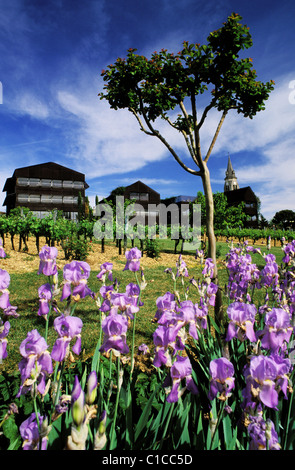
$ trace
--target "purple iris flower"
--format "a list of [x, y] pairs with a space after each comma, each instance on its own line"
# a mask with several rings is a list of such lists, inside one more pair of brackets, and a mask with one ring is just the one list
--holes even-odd
[[[38, 424], [35, 412], [33, 412], [20, 426], [19, 431], [20, 429], [20, 434], [23, 440], [23, 450], [40, 450], [40, 437]], [[47, 446], [48, 438], [43, 436], [41, 443], [41, 450], [46, 450]], [[38, 414], [39, 425], [42, 426], [44, 418]]]
[[0, 327], [0, 364], [3, 362], [1, 361], [7, 357], [7, 338], [10, 328], [10, 324], [7, 320], [3, 325], [3, 322], [1, 320]]
[[209, 305], [214, 306], [215, 304], [216, 295], [218, 290], [218, 285], [217, 285], [212, 282], [211, 282], [206, 289], [204, 301], [209, 304]]
[[[64, 282], [61, 300], [67, 299], [70, 295], [76, 296], [78, 294], [81, 299], [88, 295], [92, 296], [93, 294], [87, 285], [87, 281], [89, 277], [90, 273], [90, 268], [89, 264], [83, 261], [75, 261], [75, 260], [70, 263], [66, 264], [63, 269], [63, 274]], [[71, 292], [71, 287], [74, 289]]]
[[142, 255], [141, 251], [136, 247], [134, 247], [127, 251], [126, 250], [125, 256], [127, 261], [125, 266], [123, 270], [129, 270], [135, 272], [135, 271], [139, 271], [140, 267], [140, 259]]
[[58, 255], [58, 251], [56, 247], [50, 247], [46, 245], [40, 249], [39, 256], [40, 260], [38, 274], [42, 273], [47, 276], [54, 275], [58, 274], [57, 273], [56, 259]]
[[45, 392], [45, 379], [47, 374], [51, 374], [53, 371], [51, 356], [48, 350], [48, 346], [45, 340], [36, 329], [29, 332], [25, 340], [20, 344], [20, 352], [23, 357], [19, 364], [19, 371], [20, 369], [22, 383], [19, 391], [17, 397], [31, 390], [34, 383], [37, 383], [37, 389], [41, 395]]
[[[167, 402], [177, 402], [182, 391], [180, 389], [181, 381], [185, 378], [186, 384], [185, 389], [189, 390], [191, 393], [196, 394], [198, 393], [198, 389], [192, 378], [192, 367], [188, 357], [177, 356], [170, 370], [170, 380], [172, 380], [172, 385], [171, 390], [167, 397]], [[164, 384], [164, 386], [168, 385], [167, 380]]]
[[[242, 248], [232, 248], [227, 256], [227, 263], [226, 265], [229, 272], [228, 283], [228, 291], [230, 299], [242, 300], [243, 298], [248, 299], [248, 290], [249, 286], [255, 286], [260, 289], [260, 286], [258, 282], [260, 273], [256, 265], [257, 264], [252, 263], [252, 259], [249, 253], [244, 254]], [[248, 246], [246, 250], [249, 250]]]
[[125, 291], [127, 296], [132, 298], [137, 301], [136, 302], [138, 306], [142, 306], [144, 305], [142, 301], [138, 301], [140, 294], [140, 288], [138, 284], [133, 283], [129, 283], [126, 287]]
[[256, 342], [256, 337], [253, 326], [255, 320], [255, 316], [257, 312], [256, 306], [252, 304], [248, 304], [241, 302], [233, 302], [228, 306], [227, 313], [230, 320], [226, 337], [226, 341], [230, 341], [234, 337], [238, 338], [240, 341], [244, 341], [246, 337], [252, 342]]
[[209, 400], [213, 400], [218, 394], [220, 394], [219, 398], [224, 400], [231, 395], [231, 391], [234, 387], [235, 383], [234, 372], [234, 368], [231, 362], [227, 358], [222, 357], [217, 359], [212, 360], [209, 367], [211, 376], [210, 385], [208, 396]]
[[126, 293], [113, 293], [111, 294], [110, 303], [110, 313], [115, 313], [120, 312], [125, 316], [129, 317], [130, 319], [134, 319], [134, 314], [138, 312], [139, 311], [139, 307], [137, 305], [137, 299], [133, 297], [128, 297]]
[[52, 298], [52, 289], [50, 284], [46, 283], [39, 287], [38, 291], [39, 299], [39, 306], [38, 315], [42, 316], [46, 316], [49, 312], [49, 303]]
[[282, 348], [285, 344], [289, 342], [293, 329], [291, 325], [291, 321], [289, 313], [283, 309], [279, 308], [273, 308], [271, 311], [266, 313], [265, 318], [265, 328], [257, 334], [261, 337], [261, 347], [275, 352]]
[[142, 343], [138, 348], [139, 353], [142, 353], [144, 355], [148, 354], [150, 351], [148, 346], [144, 343]]
[[214, 273], [214, 264], [211, 258], [207, 258], [205, 261], [205, 265], [203, 270], [202, 273], [204, 277], [208, 277], [212, 278]]
[[3, 243], [1, 239], [0, 240], [0, 258], [5, 258], [6, 256], [6, 254], [3, 248]]
[[178, 262], [177, 260], [176, 267], [177, 267], [176, 278], [179, 277], [187, 277], [189, 276], [186, 264], [184, 260], [182, 259], [182, 255], [179, 255]]
[[5, 270], [0, 269], [0, 291], [2, 295], [1, 294], [0, 301], [0, 306], [2, 309], [6, 309], [10, 306], [9, 299], [9, 292], [8, 288], [10, 283], [10, 277], [9, 273]]
[[126, 335], [128, 327], [128, 319], [124, 316], [117, 313], [110, 313], [102, 322], [102, 329], [104, 333], [104, 338], [103, 343], [100, 349], [101, 353], [103, 351], [107, 352], [112, 350], [116, 356], [121, 353], [124, 354], [128, 353], [129, 351], [128, 345], [126, 343]]
[[288, 379], [287, 374], [290, 370], [291, 364], [289, 359], [283, 359], [276, 355], [267, 356], [259, 355], [251, 358], [249, 366], [245, 369], [244, 373], [246, 380], [246, 386], [243, 392], [244, 400], [243, 404], [244, 408], [250, 407], [251, 408], [255, 407], [257, 403], [261, 403], [270, 408], [277, 409], [278, 401], [278, 393], [281, 389], [286, 397]]
[[195, 318], [197, 329], [200, 331], [204, 329], [207, 329], [207, 323], [208, 307], [203, 302], [201, 298], [200, 300], [200, 304], [195, 304], [196, 316], [196, 320]]
[[183, 325], [189, 325], [188, 331], [189, 335], [193, 337], [197, 341], [199, 338], [198, 333], [202, 330], [207, 328], [207, 317], [208, 311], [207, 307], [203, 303], [202, 298], [200, 301], [200, 305], [196, 304], [189, 300], [180, 302], [178, 309], [177, 307], [178, 312], [175, 318], [179, 324], [181, 321]]
[[196, 324], [197, 309], [196, 311], [197, 304], [195, 305], [192, 301], [186, 300], [188, 301], [181, 301], [179, 307], [180, 311], [179, 316], [179, 321], [183, 322], [184, 324], [189, 325], [189, 333], [194, 339], [198, 340], [197, 323]]
[[163, 365], [171, 365], [171, 358], [170, 354], [168, 350], [169, 340], [167, 337], [167, 327], [161, 325], [156, 328], [153, 334], [153, 340], [155, 347], [155, 355], [153, 363], [155, 367], [160, 367]]
[[163, 314], [167, 311], [171, 311], [175, 312], [176, 310], [177, 303], [176, 303], [174, 294], [170, 293], [171, 292], [167, 292], [162, 296], [157, 298], [156, 302], [157, 308], [157, 310], [155, 316], [155, 320], [159, 320]]
[[59, 336], [54, 345], [52, 351], [51, 356], [54, 360], [58, 362], [62, 362], [66, 357], [69, 351], [69, 345], [72, 340], [77, 340], [72, 348], [72, 349], [75, 354], [79, 355], [81, 350], [81, 334], [83, 323], [81, 319], [77, 317], [71, 316], [66, 316], [62, 315], [54, 320], [54, 329], [58, 332]]
[[113, 264], [108, 262], [106, 262], [100, 265], [100, 271], [97, 276], [98, 279], [103, 281], [104, 283], [107, 275], [108, 280], [112, 282], [113, 280], [112, 272]]
[[290, 262], [291, 258], [294, 258], [295, 256], [295, 240], [293, 240], [293, 241], [284, 246], [283, 249], [285, 255], [281, 261], [287, 264]]
[[275, 287], [278, 283], [279, 274], [278, 273], [278, 265], [277, 265], [275, 256], [271, 254], [269, 254], [264, 256], [266, 263], [265, 267], [261, 270], [261, 285], [268, 287], [273, 286]]
[[19, 313], [16, 312], [17, 308], [16, 306], [13, 306], [9, 304], [6, 308], [3, 309], [3, 317], [6, 318], [11, 317], [18, 318], [20, 316]]
[[278, 436], [275, 430], [274, 423], [270, 420], [264, 421], [261, 413], [254, 416], [249, 415], [250, 422], [247, 428], [248, 434], [251, 439], [250, 443], [249, 450], [266, 450], [268, 445], [269, 450], [280, 450], [281, 447], [278, 441]]

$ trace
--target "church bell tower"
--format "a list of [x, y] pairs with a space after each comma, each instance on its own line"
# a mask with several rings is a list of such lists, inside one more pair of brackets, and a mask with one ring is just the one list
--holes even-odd
[[239, 189], [237, 178], [233, 169], [230, 157], [228, 157], [228, 163], [227, 167], [225, 180], [224, 187], [224, 192], [231, 191], [238, 189]]

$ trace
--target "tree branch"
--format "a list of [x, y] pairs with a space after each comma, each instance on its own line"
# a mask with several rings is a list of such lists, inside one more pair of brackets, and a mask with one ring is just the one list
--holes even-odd
[[207, 162], [209, 158], [214, 146], [221, 128], [225, 118], [227, 114], [227, 111], [224, 111], [222, 115], [218, 125], [214, 136], [205, 158], [204, 161]]
[[201, 152], [200, 140], [199, 129], [197, 119], [196, 102], [195, 95], [194, 91], [192, 91], [191, 96], [191, 101], [193, 118], [194, 132], [195, 146], [195, 150], [196, 158], [198, 162], [198, 166], [203, 169], [203, 162]]
[[201, 118], [200, 121], [197, 126], [199, 131], [204, 122], [210, 109], [212, 109], [216, 103], [217, 100], [215, 99], [213, 99], [211, 103], [207, 106], [206, 106], [204, 110]]
[[130, 107], [129, 110], [133, 113], [137, 120], [139, 124], [141, 130], [146, 134], [151, 136], [155, 136], [157, 135], [152, 132], [150, 132], [146, 129], [145, 128], [142, 122], [142, 121], [139, 116], [135, 110], [135, 109]]
[[191, 145], [190, 139], [189, 139], [185, 130], [181, 129], [174, 124], [169, 117], [165, 116], [163, 116], [163, 120], [164, 118], [171, 126], [173, 128], [182, 133], [182, 134], [184, 138], [190, 154], [191, 156], [194, 160], [195, 161], [194, 151]]
[[199, 166], [197, 161], [195, 157], [196, 153], [196, 147], [194, 138], [193, 131], [191, 124], [189, 120], [189, 117], [183, 102], [181, 100], [179, 104], [179, 105], [184, 117], [186, 121], [187, 126], [189, 130], [189, 134], [190, 138], [191, 146], [194, 152], [192, 156], [196, 164]]
[[140, 105], [140, 109], [141, 113], [143, 116], [146, 124], [150, 131], [150, 132], [145, 129], [140, 118], [137, 113], [133, 108], [130, 108], [139, 123], [141, 128], [146, 134], [158, 137], [158, 138], [166, 147], [181, 167], [188, 172], [194, 175], [202, 175], [199, 171], [192, 169], [185, 164], [179, 157], [174, 150], [166, 140], [160, 133], [160, 132], [154, 129], [151, 123], [147, 117], [143, 106], [140, 94], [139, 95]]

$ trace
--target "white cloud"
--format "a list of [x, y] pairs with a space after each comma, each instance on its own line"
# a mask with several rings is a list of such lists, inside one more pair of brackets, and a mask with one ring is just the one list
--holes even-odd
[[88, 179], [105, 175], [125, 173], [141, 169], [146, 163], [162, 159], [165, 155], [167, 149], [155, 138], [148, 136], [141, 132], [135, 118], [128, 111], [122, 110], [115, 111], [110, 109], [108, 104], [99, 100], [97, 96], [95, 102], [92, 96], [79, 97], [66, 91], [59, 91], [57, 95], [60, 106], [73, 117], [77, 118], [76, 123], [69, 129], [72, 139], [71, 157], [78, 161], [80, 160], [84, 170], [88, 173]]
[[21, 96], [16, 98], [14, 105], [18, 114], [28, 115], [34, 118], [41, 120], [45, 119], [49, 117], [49, 110], [48, 106], [37, 97], [30, 93], [26, 93]]
[[[237, 158], [234, 167], [240, 186], [253, 185], [259, 189], [255, 191], [261, 200], [261, 211], [266, 218], [271, 219], [276, 211], [288, 208], [294, 210], [295, 204], [294, 178], [295, 172], [295, 138], [294, 134], [295, 122], [295, 105], [292, 105], [289, 99], [290, 92], [289, 83], [292, 77], [288, 76], [278, 78], [275, 88], [266, 104], [266, 109], [257, 114], [251, 121], [231, 112], [227, 117], [222, 128], [214, 150], [216, 154], [225, 154], [230, 153], [230, 155], [248, 153], [249, 161], [240, 165]], [[219, 119], [214, 112], [208, 119], [203, 130], [203, 142], [208, 146], [211, 138], [211, 134]], [[220, 175], [224, 177], [224, 169]]]

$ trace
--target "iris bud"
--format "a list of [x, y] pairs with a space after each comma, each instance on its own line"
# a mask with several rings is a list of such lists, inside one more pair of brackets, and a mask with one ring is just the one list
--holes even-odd
[[89, 374], [87, 384], [86, 402], [88, 405], [92, 405], [94, 402], [96, 398], [97, 392], [97, 375], [95, 371], [93, 371]]
[[71, 401], [72, 407], [71, 406], [72, 416], [75, 425], [78, 427], [83, 423], [85, 416], [85, 395], [82, 389], [79, 381], [77, 376], [75, 376], [74, 384], [71, 397]]

